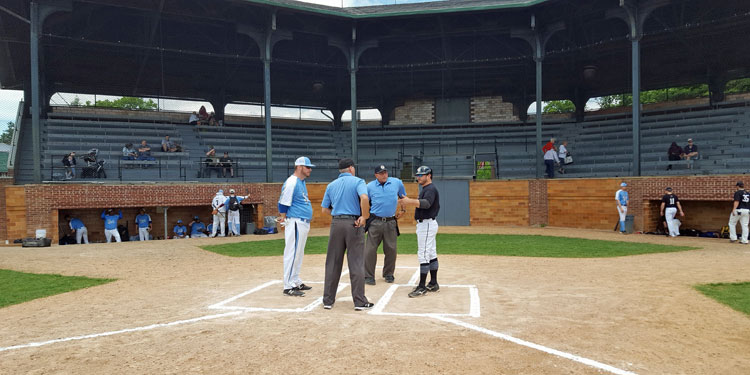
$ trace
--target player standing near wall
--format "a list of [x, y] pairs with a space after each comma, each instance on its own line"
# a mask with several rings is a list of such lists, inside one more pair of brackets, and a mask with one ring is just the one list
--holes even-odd
[[679, 227], [675, 221], [675, 216], [679, 209], [680, 216], [685, 216], [678, 198], [673, 192], [671, 186], [664, 189], [666, 193], [662, 198], [662, 201], [660, 209], [662, 216], [665, 216], [668, 227], [670, 237], [675, 237], [680, 235], [679, 231]]
[[146, 214], [146, 208], [141, 208], [139, 212], [135, 219], [135, 222], [138, 228], [139, 238], [140, 241], [145, 241], [149, 240], [149, 234], [152, 228], [152, 221], [150, 215]]
[[[420, 279], [419, 284], [408, 296], [412, 298], [422, 296], [429, 292], [436, 292], [440, 289], [437, 280], [438, 262], [436, 250], [436, 235], [438, 231], [438, 224], [436, 220], [440, 208], [438, 191], [432, 182], [432, 169], [426, 166], [420, 166], [417, 170], [416, 174], [417, 180], [422, 189], [417, 199], [402, 197], [399, 201], [404, 205], [412, 205], [417, 207], [415, 210], [415, 219], [417, 223], [416, 231], [418, 243], [418, 258], [420, 265]], [[427, 274], [429, 271], [431, 278], [429, 284], [425, 285]]]
[[742, 231], [741, 244], [748, 244], [748, 224], [750, 221], [750, 192], [744, 189], [744, 183], [740, 181], [735, 184], [737, 188], [733, 198], [733, 208], [729, 218], [730, 242], [735, 243], [737, 240], [736, 227], [737, 222], [740, 221]]
[[625, 235], [625, 223], [627, 211], [627, 207], [629, 200], [627, 189], [627, 183], [623, 182], [620, 184], [621, 188], [616, 193], [615, 198], [617, 205], [618, 215], [619, 213], [620, 233]]
[[285, 244], [283, 260], [284, 289], [283, 293], [288, 296], [304, 296], [304, 291], [312, 288], [302, 283], [299, 275], [303, 259], [306, 242], [313, 213], [306, 186], [305, 179], [310, 176], [312, 168], [315, 167], [307, 157], [300, 157], [295, 162], [295, 171], [283, 184], [278, 206], [280, 215], [277, 219], [285, 229]]

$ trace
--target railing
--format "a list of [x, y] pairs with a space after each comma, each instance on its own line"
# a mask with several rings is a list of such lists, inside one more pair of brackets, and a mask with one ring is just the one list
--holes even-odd
[[15, 168], [15, 162], [18, 150], [17, 151], [18, 142], [20, 138], [20, 134], [22, 130], [21, 124], [23, 120], [24, 101], [20, 101], [18, 107], [16, 121], [14, 125], [14, 129], [13, 136], [11, 142], [11, 148], [8, 159], [7, 164], [8, 170]]

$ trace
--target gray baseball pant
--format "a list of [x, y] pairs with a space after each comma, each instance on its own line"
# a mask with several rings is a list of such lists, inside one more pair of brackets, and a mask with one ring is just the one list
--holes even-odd
[[375, 270], [377, 262], [377, 249], [381, 242], [383, 243], [384, 261], [382, 276], [393, 276], [394, 274], [397, 255], [397, 223], [395, 220], [383, 221], [375, 218], [370, 225], [367, 234], [367, 238], [365, 246], [365, 277], [374, 278]]
[[364, 293], [364, 227], [354, 227], [355, 219], [351, 218], [338, 218], [334, 217], [331, 224], [326, 259], [323, 305], [331, 305], [335, 302], [338, 286], [342, 271], [344, 255], [346, 253], [348, 263], [352, 294], [355, 306], [362, 306], [369, 302]]

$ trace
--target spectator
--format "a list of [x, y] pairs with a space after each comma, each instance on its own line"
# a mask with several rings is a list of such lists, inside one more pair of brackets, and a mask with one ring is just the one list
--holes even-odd
[[[681, 160], [681, 155], [685, 154], [684, 153], [681, 147], [676, 144], [678, 143], [674, 142], [673, 141], [668, 150], [668, 160], [671, 161]], [[672, 167], [672, 164], [669, 164], [666, 169], [671, 171]]]
[[559, 146], [558, 153], [558, 157], [560, 161], [559, 172], [564, 175], [565, 171], [564, 167], [566, 163], [566, 159], [569, 155], [567, 148], [567, 141], [562, 141], [561, 145]]
[[213, 112], [211, 112], [209, 116], [208, 123], [211, 126], [219, 126], [219, 124], [215, 117], [215, 113]]
[[220, 170], [220, 165], [219, 158], [216, 157], [216, 151], [213, 145], [211, 145], [209, 151], [206, 152], [206, 158], [204, 164], [204, 172], [201, 174], [204, 176], [211, 177], [211, 171], [216, 170], [218, 178]]
[[199, 116], [198, 118], [197, 112], [193, 111], [191, 115], [190, 114], [189, 123], [191, 125], [198, 125], [199, 121]]
[[193, 221], [189, 225], [190, 229], [190, 233], [191, 238], [203, 238], [208, 237], [206, 233], [206, 226], [200, 220], [199, 216], [194, 216]]
[[170, 140], [170, 136], [168, 135], [167, 134], [161, 142], [161, 148], [163, 152], [176, 152], [178, 151], [178, 147], [174, 142]]
[[199, 120], [197, 124], [202, 125], [208, 124], [209, 116], [206, 110], [205, 106], [201, 106], [198, 112], [198, 116]]
[[189, 236], [187, 233], [187, 227], [183, 225], [183, 220], [179, 219], [173, 229], [173, 233], [174, 233], [173, 239], [180, 239], [189, 238]]
[[542, 151], [544, 153], [545, 153], [551, 149], [554, 149], [556, 140], [555, 138], [551, 138], [549, 142], [543, 146]]
[[697, 145], [694, 145], [692, 138], [688, 138], [688, 143], [683, 150], [683, 152], [680, 156], [688, 161], [688, 168], [691, 169], [693, 164], [693, 160], [699, 159], [699, 154]]
[[137, 152], [136, 151], [133, 147], [133, 143], [128, 143], [123, 147], [122, 152], [122, 160], [135, 160], [138, 156]]
[[[151, 149], [146, 140], [142, 140], [138, 148], [138, 155], [137, 160], [142, 161], [153, 161], [156, 159], [155, 158], [151, 156]], [[145, 164], [141, 167], [146, 168], [149, 166]]]
[[228, 152], [224, 152], [222, 157], [219, 160], [220, 164], [222, 168], [222, 177], [226, 178], [227, 170], [229, 170], [231, 179], [232, 178], [234, 178], [233, 169], [233, 162], [231, 158], [229, 157]]
[[[546, 171], [548, 178], [554, 178], [555, 164], [559, 164], [560, 162], [558, 155], [558, 151], [553, 146], [547, 150], [544, 154], [544, 162], [546, 166]], [[550, 143], [555, 142], [553, 138]]]
[[106, 162], [103, 160], [97, 160], [98, 149], [91, 149], [88, 154], [84, 156], [84, 161], [86, 162], [86, 166], [83, 169], [82, 174], [82, 178], [88, 177], [95, 178], [107, 178], [106, 173], [103, 167]]
[[73, 178], [77, 175], [75, 171], [76, 163], [75, 152], [71, 152], [65, 156], [62, 160], [62, 164], [64, 165], [65, 169], [65, 179], [68, 180]]

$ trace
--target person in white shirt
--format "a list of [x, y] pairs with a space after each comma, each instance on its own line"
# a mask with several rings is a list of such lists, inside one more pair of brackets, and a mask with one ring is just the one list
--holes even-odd
[[190, 116], [189, 120], [189, 124], [192, 125], [198, 125], [199, 119], [199, 118], [196, 112], [194, 110]]
[[555, 163], [559, 163], [559, 159], [557, 150], [553, 147], [548, 150], [544, 153], [544, 162], [546, 166], [546, 172], [549, 178], [554, 178]]
[[220, 237], [225, 237], [225, 232], [226, 216], [227, 208], [225, 203], [227, 199], [224, 195], [223, 190], [219, 189], [212, 201], [212, 210], [214, 210], [215, 214], [213, 214], [213, 224], [210, 237], [215, 237], [217, 234], [217, 229], [220, 229]]
[[567, 146], [567, 141], [562, 141], [561, 145], [560, 145], [558, 150], [559, 166], [559, 173], [564, 174], [565, 172], [564, 166], [565, 164], [565, 159], [568, 155]]

